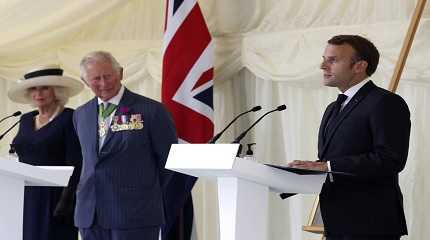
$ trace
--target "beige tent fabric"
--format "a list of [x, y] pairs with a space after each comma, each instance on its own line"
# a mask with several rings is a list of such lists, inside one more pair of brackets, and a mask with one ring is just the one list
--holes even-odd
[[[199, 0], [202, 9], [214, 39], [215, 49], [215, 129], [220, 130], [238, 113], [260, 103], [266, 111], [285, 102], [287, 110], [263, 120], [243, 142], [257, 142], [256, 155], [260, 162], [283, 164], [295, 159], [315, 159], [317, 134], [319, 122], [326, 105], [335, 98], [336, 90], [321, 86], [319, 64], [327, 39], [333, 35], [343, 33], [364, 35], [374, 41], [381, 53], [380, 65], [373, 79], [381, 86], [386, 87], [392, 74], [412, 12], [417, 2], [412, 0], [300, 0]], [[164, 0], [94, 0], [76, 1], [40, 0], [36, 1], [20, 0], [0, 1], [0, 117], [18, 110], [24, 111], [31, 110], [28, 106], [14, 104], [7, 99], [7, 91], [22, 74], [35, 66], [50, 64], [58, 64], [64, 68], [67, 76], [79, 77], [79, 61], [86, 52], [100, 49], [111, 51], [125, 68], [125, 85], [133, 90], [155, 99], [160, 99], [161, 75], [161, 50], [164, 20]], [[404, 192], [407, 218], [410, 235], [401, 239], [421, 240], [430, 235], [428, 212], [425, 203], [430, 201], [430, 191], [425, 187], [426, 177], [425, 171], [430, 168], [427, 159], [430, 153], [426, 143], [430, 142], [428, 124], [430, 120], [430, 44], [430, 7], [427, 3], [398, 91], [406, 100], [411, 108], [412, 128], [410, 153], [407, 166], [401, 175], [401, 184]], [[315, 235], [301, 232], [301, 225], [306, 223], [313, 196], [297, 196], [282, 202], [275, 193], [270, 198], [270, 239], [320, 239]], [[198, 238], [207, 240], [218, 239], [218, 230], [216, 190], [214, 183], [200, 179], [193, 192], [196, 212], [196, 230]], [[240, 120], [221, 140], [228, 143], [261, 114], [254, 114]], [[92, 97], [91, 92], [87, 89], [69, 101], [69, 105], [75, 108]], [[0, 153], [5, 154], [15, 132], [11, 132], [0, 144]], [[0, 124], [1, 133], [12, 124], [14, 119]]]
[[[320, 54], [327, 38], [335, 34], [351, 32], [367, 36], [377, 44], [383, 54], [382, 64], [391, 67], [395, 63], [408, 23], [408, 18], [414, 6], [414, 1], [401, 0], [333, 1], [271, 1], [249, 0], [232, 1], [222, 0], [215, 1], [207, 0], [200, 2], [216, 44], [216, 83], [228, 79], [245, 66], [258, 76], [267, 79], [287, 81], [302, 80], [311, 74], [318, 75], [317, 67], [320, 59], [315, 57], [316, 53]], [[149, 68], [149, 76], [156, 81], [160, 81], [160, 49], [163, 27], [163, 1], [138, 0], [122, 1], [65, 1], [43, 0], [31, 5], [26, 0], [5, 2], [0, 8], [0, 26], [2, 30], [0, 41], [0, 78], [13, 81], [31, 66], [55, 62], [62, 64], [70, 75], [78, 76], [77, 64], [82, 55], [91, 50], [98, 49], [108, 50], [119, 56], [127, 70], [129, 64], [133, 63], [136, 69]], [[417, 43], [424, 42], [429, 36], [428, 7], [416, 39]], [[418, 69], [406, 69], [405, 74], [413, 76], [419, 74], [430, 74], [423, 64], [415, 64]], [[421, 62], [429, 56], [428, 51], [411, 51], [417, 55], [411, 56], [409, 63]], [[131, 70], [127, 77], [141, 79], [136, 72]]]

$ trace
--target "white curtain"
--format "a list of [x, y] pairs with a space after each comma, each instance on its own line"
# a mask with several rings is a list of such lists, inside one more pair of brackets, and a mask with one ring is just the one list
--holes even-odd
[[[255, 105], [262, 105], [265, 111], [282, 104], [287, 104], [287, 110], [264, 119], [243, 142], [256, 142], [256, 158], [263, 163], [284, 164], [295, 159], [316, 159], [317, 137], [319, 122], [326, 105], [335, 98], [336, 90], [322, 86], [319, 65], [327, 39], [336, 34], [361, 34], [371, 39], [381, 51], [380, 66], [372, 79], [383, 88], [388, 86], [416, 1], [412, 0], [251, 0], [199, 0], [215, 42], [216, 54], [215, 65], [215, 129], [220, 130], [237, 114]], [[8, 0], [0, 3], [0, 116], [4, 116], [17, 110], [28, 111], [29, 107], [12, 103], [7, 97], [7, 91], [24, 72], [37, 66], [56, 63], [65, 69], [65, 74], [79, 78], [79, 60], [87, 52], [101, 49], [111, 51], [125, 68], [125, 85], [136, 92], [156, 99], [160, 99], [161, 73], [161, 47], [164, 17], [164, 1], [156, 0], [102, 0], [72, 1], [42, 0], [38, 1]], [[406, 168], [401, 174], [401, 184], [404, 194], [409, 236], [401, 239], [420, 240], [430, 236], [428, 212], [425, 204], [430, 200], [430, 190], [426, 189], [426, 171], [430, 166], [426, 159], [430, 152], [426, 145], [430, 140], [428, 134], [430, 130], [427, 124], [430, 120], [430, 42], [430, 6], [425, 10], [397, 92], [407, 101], [411, 111], [412, 129], [409, 156]], [[295, 196], [283, 202], [275, 193], [270, 198], [270, 239], [319, 239], [318, 235], [303, 232], [301, 228], [307, 221], [314, 196]], [[216, 188], [213, 182], [200, 180], [193, 191], [196, 216], [196, 230], [199, 239], [210, 240], [218, 239], [218, 224]], [[229, 142], [259, 116], [251, 114], [238, 122], [220, 141]], [[69, 105], [74, 108], [91, 98], [91, 92], [87, 89], [69, 101]], [[11, 133], [0, 142], [0, 153], [5, 154], [15, 133]], [[12, 120], [0, 126], [1, 133], [14, 122]]]

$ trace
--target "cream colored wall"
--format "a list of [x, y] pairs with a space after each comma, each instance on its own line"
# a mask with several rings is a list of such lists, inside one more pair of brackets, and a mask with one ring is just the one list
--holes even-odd
[[[294, 159], [315, 159], [317, 131], [322, 113], [327, 103], [334, 99], [335, 90], [322, 87], [320, 82], [321, 74], [318, 67], [326, 40], [332, 35], [344, 33], [364, 35], [373, 40], [381, 52], [380, 67], [372, 79], [385, 88], [391, 76], [415, 2], [410, 0], [310, 0], [296, 1], [258, 0], [199, 0], [214, 39], [216, 52], [215, 67], [215, 129], [219, 130], [238, 113], [260, 103], [266, 110], [285, 102], [287, 110], [262, 121], [244, 141], [257, 142], [256, 155], [261, 162], [283, 164]], [[31, 2], [24, 0], [10, 0], [0, 2], [0, 117], [17, 110], [28, 111], [30, 107], [13, 104], [6, 98], [7, 89], [27, 70], [35, 66], [55, 63], [61, 65], [69, 76], [79, 77], [79, 59], [89, 51], [101, 49], [111, 51], [125, 68], [125, 85], [138, 92], [156, 99], [160, 99], [161, 63], [161, 51], [164, 15], [163, 1], [155, 0], [68, 1], [46, 0]], [[429, 220], [426, 204], [430, 199], [430, 193], [425, 186], [427, 169], [429, 169], [428, 126], [429, 119], [430, 59], [430, 9], [427, 5], [401, 81], [398, 92], [406, 99], [411, 110], [412, 126], [410, 153], [407, 166], [401, 175], [401, 184], [405, 197], [405, 205], [410, 235], [402, 239], [421, 240], [430, 235]], [[282, 202], [274, 193], [270, 198], [270, 239], [319, 239], [318, 236], [301, 232], [301, 225], [307, 222], [308, 213], [312, 204], [313, 196], [297, 196]], [[200, 179], [193, 191], [196, 215], [196, 228], [199, 239], [211, 240], [218, 238], [216, 191], [214, 184]], [[258, 114], [248, 116], [237, 123], [221, 140], [227, 142], [257, 118]], [[87, 89], [71, 100], [69, 106], [75, 107], [85, 102], [92, 96]], [[5, 153], [14, 134], [12, 133], [0, 142], [0, 152]], [[0, 124], [0, 131], [4, 131], [13, 121]]]

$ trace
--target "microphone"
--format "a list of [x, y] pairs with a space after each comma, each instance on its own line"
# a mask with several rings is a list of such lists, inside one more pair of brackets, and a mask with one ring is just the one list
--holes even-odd
[[233, 119], [224, 129], [213, 137], [213, 138], [208, 142], [212, 144], [215, 143], [226, 130], [240, 117], [250, 112], [254, 112], [258, 111], [262, 109], [261, 106], [256, 106], [251, 109], [240, 114]]
[[7, 119], [12, 117], [16, 117], [22, 114], [21, 111], [18, 111], [14, 113], [5, 117], [0, 120], [0, 123]]
[[3, 139], [4, 136], [10, 131], [19, 123], [20, 123], [21, 119], [16, 122], [9, 128], [1, 135], [0, 136], [0, 140]]
[[286, 109], [286, 105], [281, 105], [277, 107], [277, 108], [267, 112], [264, 114], [259, 118], [247, 129], [235, 139], [232, 143], [238, 143], [246, 136], [247, 132], [251, 130], [257, 123], [267, 115], [273, 112], [278, 111], [282, 111]]

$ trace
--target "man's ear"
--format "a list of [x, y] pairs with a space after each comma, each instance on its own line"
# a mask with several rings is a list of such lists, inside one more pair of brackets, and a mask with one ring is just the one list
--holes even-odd
[[368, 66], [368, 63], [366, 61], [362, 60], [361, 60], [357, 62], [356, 62], [353, 67], [354, 72], [357, 73], [364, 73], [362, 72], [366, 73], [366, 70]]
[[123, 67], [121, 67], [119, 72], [120, 76], [120, 80], [124, 79], [123, 78]]

